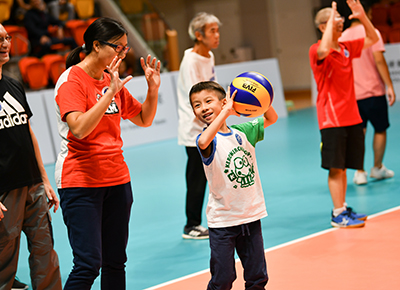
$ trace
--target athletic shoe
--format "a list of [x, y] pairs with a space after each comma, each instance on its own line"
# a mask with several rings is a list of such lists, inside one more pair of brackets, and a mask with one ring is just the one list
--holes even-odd
[[350, 216], [348, 211], [347, 210], [343, 212], [336, 217], [332, 216], [334, 215], [332, 213], [331, 224], [333, 227], [348, 228], [355, 228], [362, 227], [365, 225], [364, 221], [361, 221]]
[[209, 237], [209, 230], [200, 225], [197, 226], [187, 227], [185, 225], [184, 230], [184, 232], [182, 236], [185, 239], [208, 239]]
[[378, 179], [383, 179], [390, 178], [394, 176], [394, 171], [388, 169], [382, 164], [382, 168], [372, 167], [370, 175], [370, 177]]
[[16, 279], [18, 278], [15, 278], [15, 279], [12, 286], [11, 290], [19, 290], [23, 289], [24, 290], [29, 288], [28, 285], [21, 282]]
[[367, 172], [364, 171], [360, 171], [356, 170], [354, 175], [353, 182], [358, 185], [368, 184], [367, 183]]
[[354, 212], [352, 208], [351, 207], [347, 207], [347, 210], [346, 210], [353, 219], [355, 219], [363, 221], [367, 220], [367, 215], [365, 214], [358, 213]]

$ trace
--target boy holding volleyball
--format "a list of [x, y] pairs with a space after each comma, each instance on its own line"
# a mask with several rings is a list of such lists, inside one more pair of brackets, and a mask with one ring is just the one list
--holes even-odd
[[322, 39], [317, 43], [311, 46], [309, 54], [311, 66], [318, 89], [317, 108], [318, 121], [321, 134], [321, 145], [322, 167], [329, 170], [328, 185], [334, 206], [331, 218], [331, 225], [335, 227], [353, 228], [362, 227], [367, 216], [363, 214], [356, 214], [346, 203], [347, 178], [346, 173], [346, 168], [363, 169], [364, 143], [364, 136], [361, 118], [358, 109], [354, 89], [354, 83], [352, 65], [352, 59], [360, 56], [363, 49], [371, 46], [378, 41], [378, 37], [359, 0], [346, 0], [352, 12], [348, 19], [358, 18], [365, 28], [366, 37], [351, 41], [339, 42], [339, 38], [342, 34], [344, 19], [336, 10], [336, 2], [332, 2], [332, 7], [323, 9], [318, 12], [315, 18], [316, 25], [322, 33]]
[[231, 115], [238, 115], [233, 108], [233, 98], [236, 93], [236, 90], [231, 98], [229, 88], [227, 95], [222, 87], [214, 81], [199, 82], [191, 88], [189, 95], [192, 108], [196, 118], [207, 126], [197, 138], [196, 144], [202, 160], [210, 191], [207, 212], [211, 253], [210, 267], [212, 276], [207, 289], [231, 289], [233, 283], [236, 278], [234, 252], [236, 250], [244, 268], [244, 277], [246, 281], [246, 289], [263, 289], [268, 282], [260, 219], [267, 216], [266, 208], [255, 156], [255, 144], [264, 138], [264, 129], [277, 121], [278, 117], [272, 106], [262, 117], [239, 125], [227, 126], [226, 119]]

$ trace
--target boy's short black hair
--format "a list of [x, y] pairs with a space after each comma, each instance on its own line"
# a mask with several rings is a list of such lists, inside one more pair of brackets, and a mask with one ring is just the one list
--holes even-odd
[[198, 93], [205, 90], [212, 91], [216, 92], [218, 96], [219, 100], [221, 100], [225, 98], [226, 97], [226, 93], [223, 87], [217, 83], [213, 81], [203, 81], [193, 85], [189, 93], [190, 102], [191, 104], [191, 98], [192, 94], [197, 93]]

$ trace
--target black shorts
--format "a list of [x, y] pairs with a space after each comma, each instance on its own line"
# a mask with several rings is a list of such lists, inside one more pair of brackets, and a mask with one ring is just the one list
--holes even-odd
[[320, 130], [321, 136], [321, 156], [322, 158], [321, 167], [325, 169], [336, 168], [342, 169], [349, 168], [363, 170], [364, 154], [365, 147], [364, 144], [364, 136], [362, 124], [361, 123], [353, 126], [329, 128]]
[[367, 123], [369, 120], [377, 133], [383, 132], [389, 127], [388, 112], [388, 105], [387, 100], [385, 94], [384, 96], [372, 97], [357, 101], [360, 115], [363, 121], [363, 128], [367, 128]]

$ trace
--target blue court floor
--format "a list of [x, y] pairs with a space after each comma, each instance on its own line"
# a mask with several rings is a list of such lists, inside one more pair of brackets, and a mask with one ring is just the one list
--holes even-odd
[[[141, 290], [187, 275], [209, 268], [209, 249], [208, 240], [202, 241], [183, 240], [181, 236], [185, 220], [184, 210], [185, 196], [185, 185], [184, 176], [186, 161], [186, 154], [184, 148], [177, 145], [177, 139], [165, 141], [126, 149], [124, 155], [130, 169], [135, 201], [132, 210], [128, 248], [127, 277], [127, 290]], [[315, 107], [292, 112], [288, 117], [279, 119], [277, 123], [265, 130], [265, 139], [257, 144], [257, 159], [269, 216], [262, 220], [265, 249], [330, 228], [330, 215], [332, 206], [327, 184], [327, 171], [320, 168], [320, 137], [316, 117]], [[348, 170], [348, 180], [347, 203], [359, 212], [374, 214], [400, 205], [400, 104], [400, 100], [389, 110], [391, 126], [388, 131], [388, 141], [384, 164], [398, 174], [394, 178], [381, 181], [371, 181], [365, 186], [355, 186], [352, 182], [354, 170]], [[52, 214], [55, 244], [59, 257], [62, 277], [64, 285], [72, 265], [72, 256], [60, 208], [56, 214]], [[22, 236], [20, 259], [17, 275], [22, 282], [30, 283], [27, 260], [26, 239]], [[367, 127], [365, 169], [369, 170], [372, 166], [372, 127]], [[54, 177], [54, 165], [45, 166], [55, 188]], [[100, 289], [98, 278], [92, 289]], [[205, 214], [203, 223], [206, 227]]]

